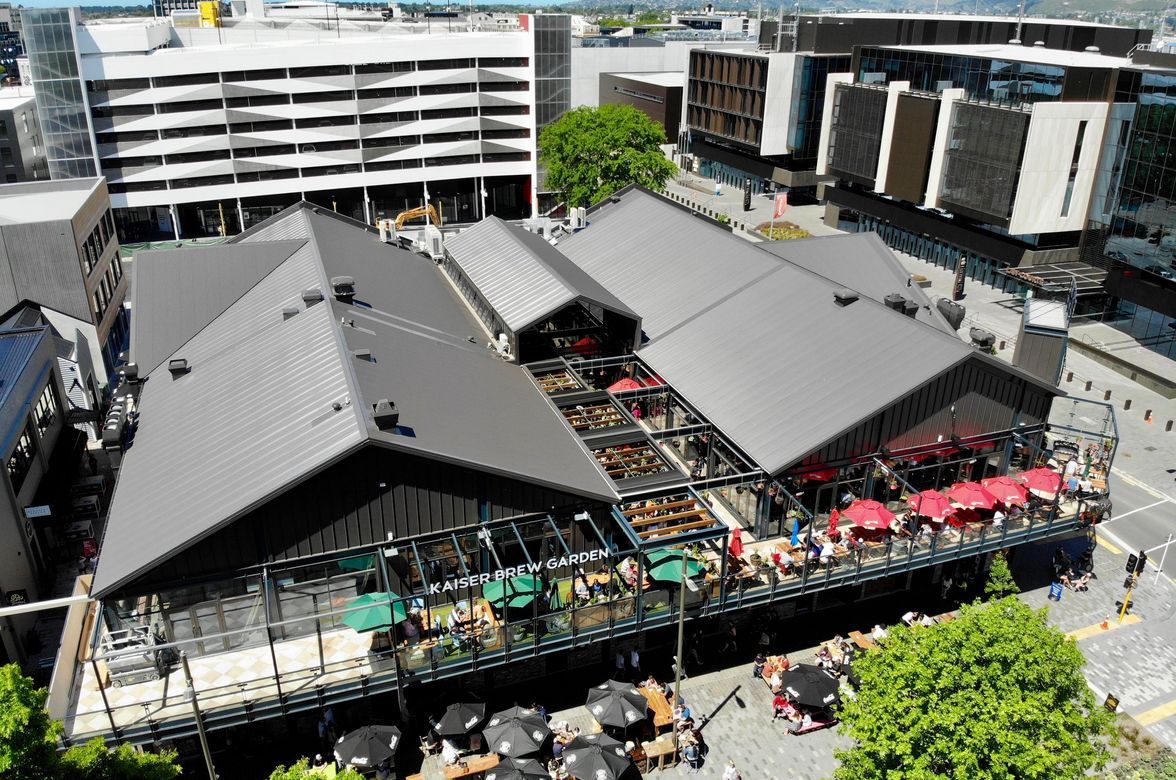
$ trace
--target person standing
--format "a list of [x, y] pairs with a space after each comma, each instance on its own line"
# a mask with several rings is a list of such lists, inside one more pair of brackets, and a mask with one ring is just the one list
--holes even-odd
[[634, 680], [639, 679], [641, 675], [640, 658], [640, 654], [636, 647], [633, 647], [630, 652], [629, 657], [630, 673]]
[[625, 657], [622, 651], [618, 650], [615, 656], [615, 666], [614, 679], [619, 681], [625, 679], [626, 667], [626, 662]]
[[734, 760], [729, 760], [722, 776], [722, 780], [742, 780], [742, 775], [737, 769]]

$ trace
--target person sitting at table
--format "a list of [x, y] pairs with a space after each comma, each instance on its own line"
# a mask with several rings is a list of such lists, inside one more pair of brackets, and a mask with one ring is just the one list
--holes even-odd
[[787, 718], [785, 722], [785, 728], [789, 733], [796, 734], [801, 730], [802, 726], [803, 717], [799, 711], [794, 710]]
[[790, 702], [783, 692], [776, 694], [772, 702], [773, 712], [773, 719], [784, 719], [788, 716], [788, 712], [791, 708]]
[[326, 765], [326, 761], [323, 757], [321, 753], [315, 755], [313, 763], [313, 767], [322, 767]]
[[762, 678], [767, 659], [764, 653], [761, 651], [758, 652], [753, 661], [753, 679], [758, 679]]
[[889, 530], [893, 533], [895, 537], [905, 537], [910, 538], [912, 535], [905, 525], [896, 516], [890, 521]]
[[993, 512], [992, 525], [995, 528], [999, 528], [1003, 526], [1006, 514], [998, 508]]
[[936, 623], [935, 619], [929, 615], [923, 614], [919, 621], [922, 626], [929, 627], [935, 625]]
[[460, 761], [461, 755], [460, 751], [455, 744], [450, 739], [446, 738], [441, 741], [441, 755], [446, 765], [455, 765]]
[[888, 635], [887, 631], [881, 624], [876, 624], [873, 628], [871, 634], [872, 638], [876, 641], [880, 641], [886, 639]]
[[650, 675], [641, 685], [641, 687], [655, 690], [660, 688], [660, 685], [657, 681], [654, 676]]
[[687, 772], [693, 774], [698, 772], [700, 767], [701, 755], [699, 747], [696, 743], [689, 743], [682, 746], [682, 755], [688, 766]]
[[901, 619], [907, 626], [913, 626], [921, 617], [920, 613], [916, 611], [909, 611], [903, 615]]
[[827, 538], [820, 548], [819, 559], [821, 565], [826, 566], [831, 565], [835, 558], [836, 554], [836, 549], [834, 543]]
[[578, 601], [587, 602], [590, 598], [590, 592], [587, 584], [584, 580], [578, 579], [574, 579], [574, 588], [575, 596]]
[[835, 669], [835, 662], [833, 657], [827, 646], [822, 646], [817, 655], [817, 664], [819, 668], [829, 670]]
[[843, 541], [850, 550], [857, 551], [865, 549], [865, 545], [851, 529], [847, 529], [843, 535]]

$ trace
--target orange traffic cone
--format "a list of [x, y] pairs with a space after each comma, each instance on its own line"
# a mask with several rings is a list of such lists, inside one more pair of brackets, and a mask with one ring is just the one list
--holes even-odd
[[1102, 630], [1109, 630], [1109, 616], [1106, 616], [1100, 625]]

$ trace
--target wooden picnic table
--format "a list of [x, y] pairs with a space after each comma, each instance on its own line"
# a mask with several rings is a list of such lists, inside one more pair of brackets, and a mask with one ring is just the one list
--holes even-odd
[[656, 740], [643, 744], [644, 751], [650, 764], [656, 759], [658, 770], [665, 769], [667, 759], [672, 767], [676, 762], [677, 754], [672, 738], [663, 737]]
[[867, 650], [873, 648], [875, 644], [871, 637], [865, 635], [859, 631], [852, 631], [848, 633], [850, 638], [860, 649]]
[[445, 767], [444, 772], [446, 780], [465, 777], [487, 771], [497, 766], [501, 759], [496, 753], [482, 756], [470, 757], [463, 760], [461, 764]]
[[659, 729], [672, 725], [673, 721], [673, 712], [668, 700], [661, 692], [661, 688], [653, 689], [640, 685], [638, 689], [645, 698], [654, 714], [654, 726]]

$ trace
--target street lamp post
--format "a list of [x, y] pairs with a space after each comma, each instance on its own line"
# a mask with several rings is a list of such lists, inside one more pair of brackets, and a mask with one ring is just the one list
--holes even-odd
[[[684, 659], [684, 611], [686, 584], [686, 550], [684, 546], [681, 550], [681, 564], [679, 590], [679, 610], [677, 644], [675, 671], [675, 681], [673, 691], [675, 702], [681, 699], [680, 689]], [[678, 730], [675, 723], [673, 730], [673, 745], [675, 754], [679, 747]]]

